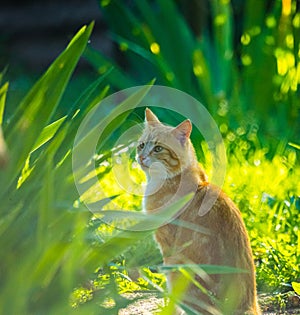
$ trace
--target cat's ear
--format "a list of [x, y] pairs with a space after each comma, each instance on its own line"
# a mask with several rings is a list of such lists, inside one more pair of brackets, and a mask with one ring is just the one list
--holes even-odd
[[145, 120], [146, 122], [151, 124], [152, 122], [152, 124], [155, 123], [160, 123], [160, 122], [156, 115], [148, 108], [146, 108], [145, 113]]
[[190, 120], [188, 119], [184, 121], [175, 128], [174, 128], [172, 132], [182, 145], [184, 145], [189, 138], [192, 130], [192, 124]]

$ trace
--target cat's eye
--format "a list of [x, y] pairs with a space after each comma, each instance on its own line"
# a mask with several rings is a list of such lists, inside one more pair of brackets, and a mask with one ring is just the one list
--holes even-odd
[[145, 144], [143, 142], [139, 144], [137, 148], [139, 149], [137, 150], [142, 150], [145, 146]]
[[162, 151], [163, 147], [158, 145], [154, 147], [153, 151], [157, 153]]

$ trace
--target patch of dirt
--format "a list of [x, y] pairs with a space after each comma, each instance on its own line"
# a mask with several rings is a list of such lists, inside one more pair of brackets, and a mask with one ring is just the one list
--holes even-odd
[[267, 294], [263, 294], [259, 296], [259, 302], [264, 315], [282, 315], [295, 314], [299, 315], [300, 313], [300, 297], [294, 292], [291, 291], [286, 293], [274, 295]]
[[131, 304], [125, 309], [120, 310], [120, 311], [118, 315], [150, 315], [157, 314], [157, 313], [161, 307], [165, 306], [165, 299], [163, 298], [159, 298], [154, 294], [150, 294], [139, 293], [137, 294], [132, 294], [126, 295], [126, 298], [128, 298], [136, 301]]
[[[259, 303], [263, 312], [263, 315], [300, 315], [300, 297], [293, 292], [289, 292], [284, 294], [278, 295], [269, 295], [265, 294], [259, 296]], [[165, 305], [165, 299], [157, 297], [154, 293], [138, 293], [136, 294], [130, 294], [126, 295], [126, 297], [133, 300], [133, 303], [128, 306], [127, 308], [120, 310], [118, 315], [150, 315], [159, 314], [159, 309]]]

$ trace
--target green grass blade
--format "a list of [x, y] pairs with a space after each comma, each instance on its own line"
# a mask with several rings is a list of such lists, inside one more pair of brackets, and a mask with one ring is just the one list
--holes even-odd
[[105, 73], [108, 69], [112, 69], [108, 77], [110, 83], [115, 87], [119, 89], [124, 89], [132, 86], [136, 86], [137, 82], [132, 78], [125, 73], [117, 64], [108, 58], [103, 56], [99, 52], [89, 46], [84, 52], [84, 56], [97, 70], [101, 74]]
[[8, 85], [8, 82], [1, 86], [0, 91], [0, 126], [2, 126], [3, 121], [3, 117], [5, 105], [6, 97], [8, 89], [9, 83]]
[[35, 144], [32, 149], [30, 153], [32, 153], [35, 151], [51, 139], [52, 139], [55, 134], [67, 117], [68, 116], [65, 116], [61, 118], [52, 123], [44, 128], [41, 133]]
[[[91, 125], [93, 124], [88, 125], [88, 129], [80, 130], [77, 136], [77, 140], [74, 146], [74, 150], [80, 152], [86, 145], [91, 139], [99, 139], [100, 145], [101, 148], [113, 131], [125, 121], [130, 112], [129, 111], [140, 103], [151, 88], [154, 81], [152, 81], [149, 85], [143, 86], [123, 101], [116, 107], [106, 116], [102, 115], [103, 119], [95, 126]], [[101, 116], [102, 111], [102, 106], [96, 109], [99, 110], [101, 114], [97, 113], [98, 116]], [[107, 126], [109, 126], [105, 129], [105, 133], [103, 133], [105, 124]], [[119, 117], [118, 121], [114, 121], [115, 117]], [[98, 135], [102, 135], [100, 139]]]
[[226, 274], [243, 273], [247, 273], [248, 271], [243, 269], [227, 266], [214, 265], [194, 264], [177, 264], [175, 265], [163, 265], [158, 268], [162, 271], [175, 271], [181, 269], [181, 268], [193, 271], [193, 272], [197, 273], [198, 270], [202, 270], [200, 271], [205, 273], [210, 275], [217, 274]]

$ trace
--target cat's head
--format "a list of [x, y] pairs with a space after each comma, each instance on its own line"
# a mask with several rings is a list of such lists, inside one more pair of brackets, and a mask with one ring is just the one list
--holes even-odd
[[162, 124], [153, 112], [147, 108], [145, 112], [145, 127], [137, 145], [137, 161], [146, 173], [146, 175], [150, 168], [155, 168], [162, 171], [165, 171], [166, 176], [169, 178], [173, 177], [179, 174], [195, 160], [195, 155], [193, 147], [190, 141], [190, 136], [192, 129], [191, 121], [187, 119], [176, 127], [172, 127]]

